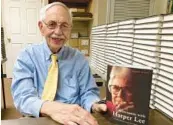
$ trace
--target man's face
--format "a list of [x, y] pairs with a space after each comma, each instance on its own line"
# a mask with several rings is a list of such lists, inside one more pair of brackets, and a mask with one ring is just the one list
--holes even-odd
[[59, 5], [54, 5], [56, 6], [53, 6], [46, 11], [46, 16], [44, 20], [39, 22], [39, 27], [42, 34], [44, 36], [51, 51], [54, 53], [58, 52], [63, 45], [64, 47], [65, 42], [69, 39], [71, 31], [71, 27], [72, 25], [70, 21], [70, 16], [67, 10], [63, 7]]
[[132, 87], [130, 82], [129, 84], [129, 80], [128, 82], [127, 78], [119, 76], [117, 76], [113, 78], [112, 82], [113, 82], [111, 86], [110, 86], [112, 98], [112, 101], [114, 105], [118, 105], [124, 103], [132, 102]]

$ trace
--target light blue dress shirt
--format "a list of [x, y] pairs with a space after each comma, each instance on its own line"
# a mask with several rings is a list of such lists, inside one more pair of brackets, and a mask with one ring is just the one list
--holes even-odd
[[[32, 45], [23, 50], [20, 54], [14, 66], [12, 85], [11, 88], [15, 106], [22, 114], [27, 115], [31, 115], [37, 117], [39, 117], [40, 108], [44, 102], [41, 98], [42, 93], [44, 88], [45, 81], [47, 77], [49, 66], [51, 63], [50, 55], [52, 54], [46, 42], [41, 43], [43, 44]], [[60, 102], [72, 104], [78, 104], [85, 109], [90, 112], [91, 107], [94, 102], [99, 100], [99, 91], [96, 85], [90, 70], [88, 62], [82, 54], [78, 50], [68, 47], [64, 46], [57, 55], [58, 56], [59, 72], [59, 78], [58, 89], [56, 95], [55, 100]]]

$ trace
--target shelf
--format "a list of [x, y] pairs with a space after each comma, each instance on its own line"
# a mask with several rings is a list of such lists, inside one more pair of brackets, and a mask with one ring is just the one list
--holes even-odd
[[88, 21], [93, 20], [93, 18], [87, 17], [73, 17], [73, 21]]

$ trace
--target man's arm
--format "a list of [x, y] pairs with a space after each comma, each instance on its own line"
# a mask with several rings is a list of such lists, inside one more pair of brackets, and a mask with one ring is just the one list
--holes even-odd
[[98, 87], [97, 87], [94, 79], [91, 73], [88, 62], [86, 61], [85, 61], [80, 72], [78, 77], [78, 81], [80, 86], [80, 94], [81, 102], [81, 106], [88, 111], [91, 112], [91, 108], [94, 103], [100, 100], [99, 95], [99, 91]]
[[102, 113], [107, 111], [107, 109], [106, 104], [99, 104], [96, 102], [100, 101], [99, 92], [99, 90], [96, 84], [90, 69], [88, 61], [85, 59], [83, 59], [83, 63], [81, 63], [82, 65], [81, 69], [78, 76], [78, 80], [80, 87], [80, 94], [81, 102], [81, 106], [89, 112], [98, 112]]
[[27, 115], [31, 115], [37, 117], [39, 117], [39, 112], [41, 107], [43, 103], [43, 101], [38, 97], [38, 93], [36, 88], [34, 85], [34, 77], [35, 71], [34, 66], [31, 60], [30, 56], [26, 50], [24, 50], [17, 59], [17, 60], [14, 66], [13, 76], [11, 90], [14, 103], [16, 107], [22, 114]]
[[99, 90], [92, 75], [91, 71], [89, 67], [88, 61], [85, 59], [83, 59], [81, 64], [81, 68], [78, 74], [78, 80], [80, 88], [80, 92], [81, 106], [89, 112], [93, 111], [92, 110], [92, 108], [93, 104], [94, 104], [100, 100], [99, 94]]

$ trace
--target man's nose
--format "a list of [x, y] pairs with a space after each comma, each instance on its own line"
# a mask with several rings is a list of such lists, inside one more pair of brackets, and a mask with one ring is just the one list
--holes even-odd
[[59, 25], [55, 28], [54, 33], [57, 35], [62, 35], [62, 30], [60, 25]]

